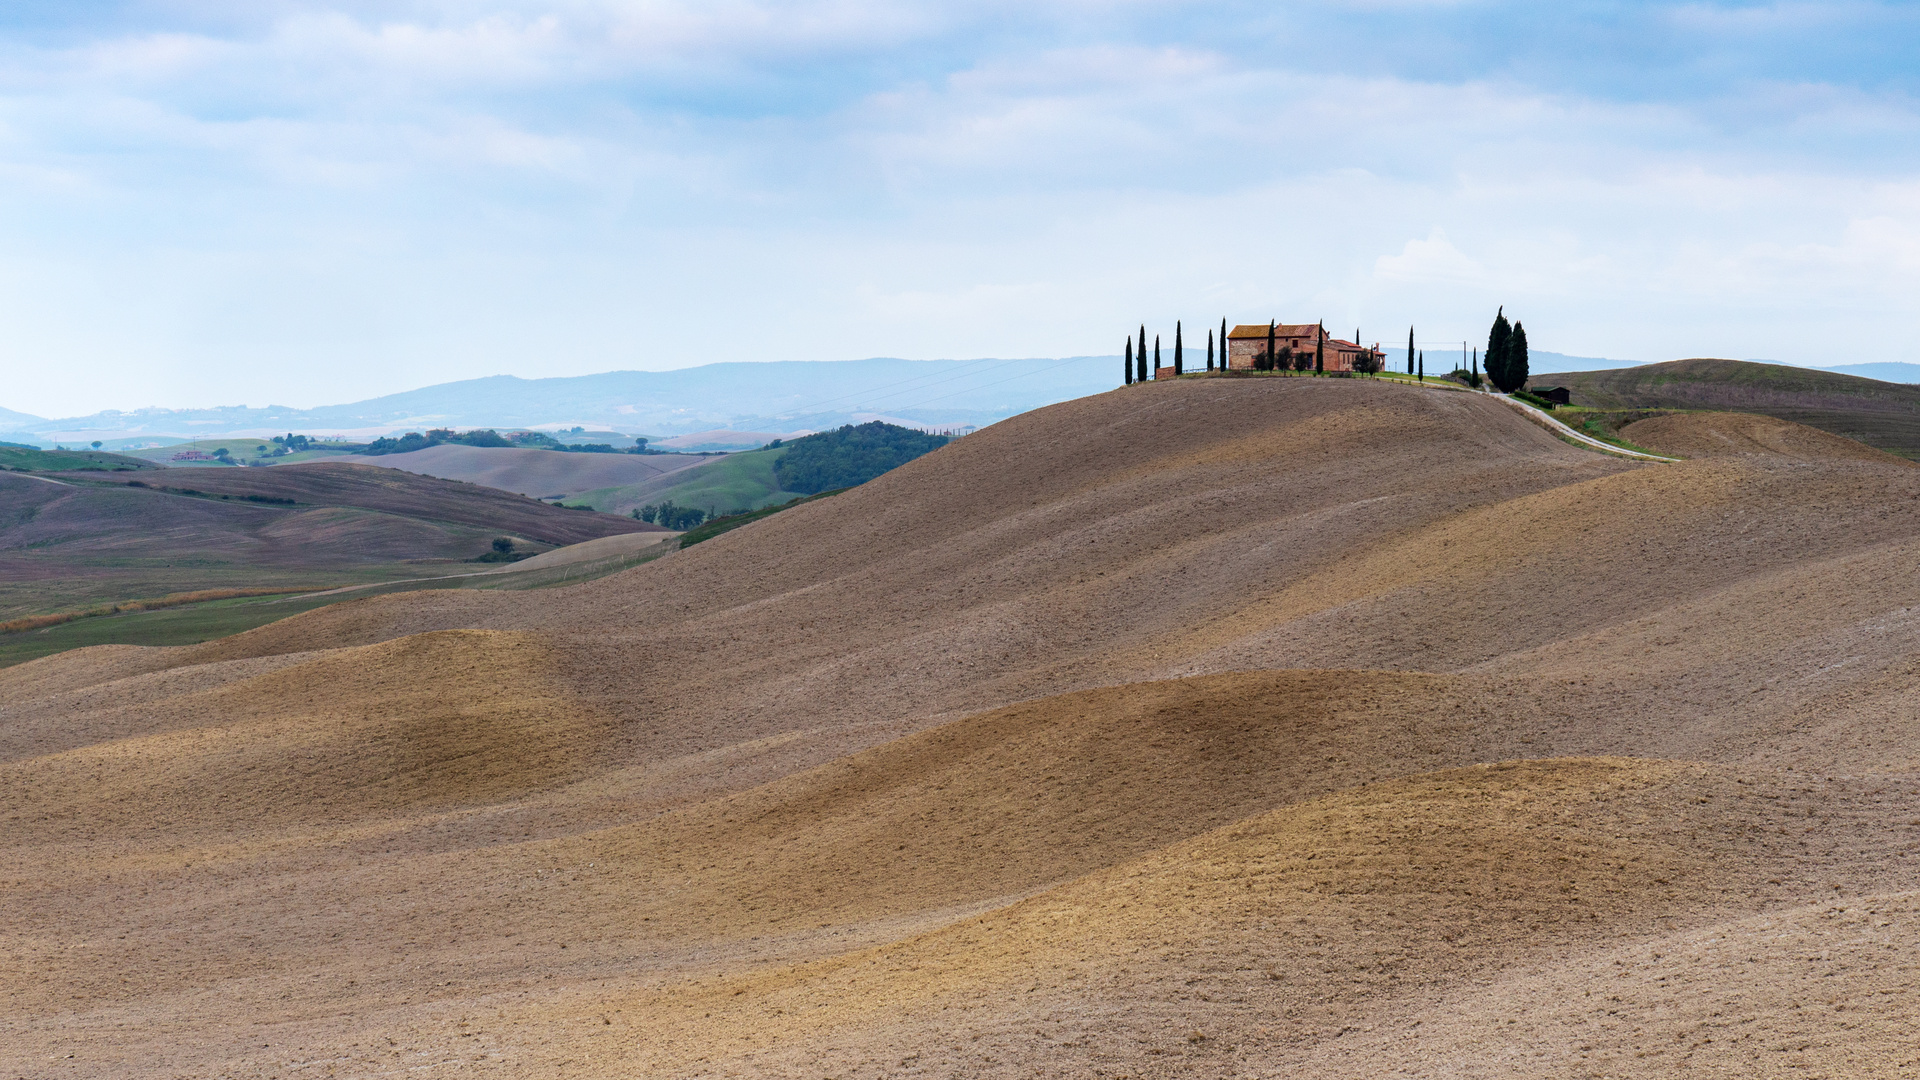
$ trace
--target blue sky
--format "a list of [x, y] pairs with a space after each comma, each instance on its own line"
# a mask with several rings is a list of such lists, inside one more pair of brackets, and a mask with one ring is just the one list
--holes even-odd
[[1871, 3], [1725, 4], [972, 2], [368, 2], [8, 3], [0, 18], [0, 406], [53, 416], [146, 405], [322, 404], [482, 374], [558, 375], [748, 358], [1051, 356], [1116, 351], [1128, 327], [1312, 318], [1388, 341], [1481, 338], [1497, 304], [1524, 319], [1536, 348], [1647, 360], [1714, 354], [1816, 364], [1920, 359], [1920, 5]]

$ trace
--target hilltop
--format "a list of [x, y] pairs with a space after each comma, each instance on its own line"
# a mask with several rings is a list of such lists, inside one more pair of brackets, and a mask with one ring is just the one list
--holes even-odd
[[1920, 648], [1920, 467], [1772, 418], [1676, 413], [1633, 428], [1635, 442], [1689, 456], [1675, 465], [1630, 461], [1569, 446], [1491, 397], [1355, 378], [1152, 382], [1046, 408], [962, 438], [830, 499], [805, 503], [610, 578], [514, 595], [440, 591], [357, 599], [190, 648], [85, 650], [0, 670], [0, 811], [10, 822], [7, 1066], [29, 1075], [52, 1056], [70, 1076], [276, 1074], [316, 1061], [356, 1075], [426, 1064], [510, 1076], [879, 1076], [1889, 1075], [1911, 1067], [1912, 961], [1920, 941], [1920, 743], [1907, 720]]
[[[483, 569], [468, 562], [489, 553], [496, 537], [507, 536], [528, 553], [608, 536], [663, 531], [631, 519], [558, 508], [502, 491], [367, 466], [329, 462], [256, 469], [165, 469], [0, 475], [0, 621], [187, 594], [256, 593], [376, 582]], [[261, 608], [232, 628], [258, 624], [273, 616]], [[9, 635], [0, 644], [11, 652], [34, 644]]]
[[1824, 430], [1911, 459], [1920, 458], [1920, 386], [1887, 382], [1817, 369], [1719, 359], [1692, 359], [1613, 370], [1553, 374], [1530, 380], [1530, 386], [1567, 386], [1576, 405], [1603, 410], [1671, 409], [1720, 410], [1762, 414]]

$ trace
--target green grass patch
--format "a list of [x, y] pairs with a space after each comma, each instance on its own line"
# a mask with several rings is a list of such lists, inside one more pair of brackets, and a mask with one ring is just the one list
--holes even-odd
[[839, 488], [809, 496], [798, 496], [785, 503], [766, 507], [746, 513], [715, 519], [683, 534], [678, 547], [683, 549], [802, 503], [831, 497], [849, 489]]
[[60, 471], [152, 469], [152, 463], [137, 458], [101, 451], [50, 451], [7, 446], [0, 448], [0, 468], [15, 471], [51, 472]]
[[708, 510], [723, 516], [735, 510], [753, 510], [799, 497], [804, 493], [782, 490], [774, 474], [774, 465], [787, 450], [783, 447], [731, 454], [647, 484], [594, 490], [579, 494], [573, 498], [605, 512], [623, 513], [642, 504], [658, 504], [670, 501], [679, 506]]
[[176, 455], [191, 453], [211, 455], [222, 448], [228, 452], [227, 460], [235, 466], [253, 463], [278, 465], [340, 457], [352, 452], [344, 450], [318, 449], [274, 455], [282, 448], [268, 439], [209, 439], [182, 443], [156, 448], [126, 451], [126, 455], [164, 466], [224, 467], [213, 462], [174, 460]]
[[272, 603], [275, 597], [240, 598], [210, 601], [186, 607], [85, 618], [29, 632], [0, 635], [0, 668], [73, 649], [106, 644], [127, 644], [149, 646], [175, 646], [196, 644], [255, 628], [305, 610], [321, 607], [348, 597], [300, 597], [285, 599], [289, 594], [280, 594], [281, 603]]

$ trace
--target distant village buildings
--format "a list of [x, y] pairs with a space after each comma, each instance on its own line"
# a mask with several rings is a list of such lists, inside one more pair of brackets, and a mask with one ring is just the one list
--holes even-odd
[[[1365, 355], [1379, 353], [1377, 346], [1368, 347], [1331, 336], [1318, 324], [1277, 324], [1271, 328], [1275, 353], [1313, 356], [1317, 346], [1323, 350], [1324, 371], [1354, 371], [1356, 360]], [[1235, 326], [1228, 335], [1227, 364], [1231, 370], [1255, 370], [1256, 361], [1268, 348], [1269, 326], [1265, 324]]]

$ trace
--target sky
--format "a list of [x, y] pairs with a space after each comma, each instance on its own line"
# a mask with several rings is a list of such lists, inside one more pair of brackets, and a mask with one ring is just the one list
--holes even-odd
[[1498, 306], [1525, 323], [1535, 349], [1646, 361], [1705, 355], [1829, 365], [1920, 358], [1920, 6], [1909, 3], [1277, 2], [480, 0], [392, 3], [283, 0], [11, 0], [0, 22], [0, 406], [50, 417], [141, 406], [324, 405], [480, 375], [550, 376], [752, 359], [1032, 357], [1115, 353], [1136, 326], [1167, 335], [1231, 322], [1312, 321], [1398, 346], [1412, 325], [1430, 350], [1482, 341]]

